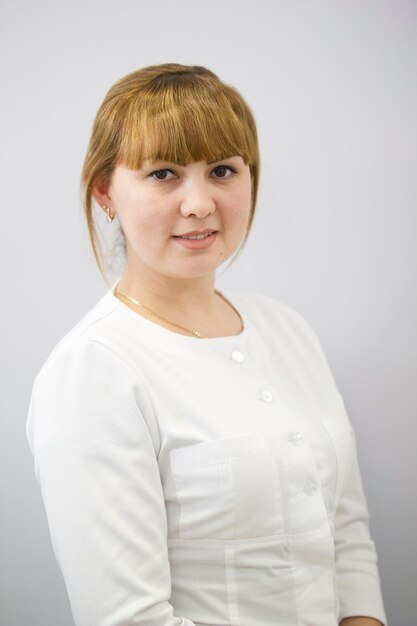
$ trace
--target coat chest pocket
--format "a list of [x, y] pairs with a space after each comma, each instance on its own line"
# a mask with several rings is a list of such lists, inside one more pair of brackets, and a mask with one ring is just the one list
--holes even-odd
[[266, 440], [260, 435], [243, 435], [235, 437], [204, 442], [170, 450], [171, 467], [180, 509], [179, 530], [179, 538], [190, 539], [243, 539], [273, 535], [282, 532], [282, 512], [280, 486], [277, 468], [272, 452]]

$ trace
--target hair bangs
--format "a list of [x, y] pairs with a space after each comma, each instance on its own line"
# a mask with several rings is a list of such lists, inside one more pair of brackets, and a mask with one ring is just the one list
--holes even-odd
[[145, 104], [133, 102], [126, 113], [121, 133], [118, 161], [132, 169], [140, 169], [144, 161], [164, 161], [185, 165], [197, 161], [215, 162], [234, 156], [241, 156], [246, 164], [252, 164], [250, 145], [245, 127], [227, 99], [218, 94], [207, 94], [207, 98], [196, 97], [185, 84], [182, 89], [168, 97], [167, 92], [162, 99], [160, 94], [154, 92]]

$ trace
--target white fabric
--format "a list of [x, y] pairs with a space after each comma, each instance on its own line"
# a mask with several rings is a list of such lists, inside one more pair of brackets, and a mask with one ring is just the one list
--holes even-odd
[[118, 300], [111, 291], [119, 281], [55, 347], [35, 378], [27, 422], [27, 437], [34, 456], [36, 476], [42, 491], [54, 552], [63, 575], [77, 626], [227, 626], [334, 626], [346, 615], [366, 615], [386, 623], [380, 588], [374, 544], [369, 533], [369, 516], [360, 478], [354, 437], [343, 403], [317, 337], [301, 314], [273, 298], [255, 293], [221, 290], [241, 313], [245, 326], [241, 335], [202, 339], [175, 333], [143, 317]]

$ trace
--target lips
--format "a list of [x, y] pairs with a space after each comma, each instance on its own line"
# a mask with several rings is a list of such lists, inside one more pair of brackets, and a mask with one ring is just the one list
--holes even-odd
[[187, 237], [194, 236], [209, 235], [213, 233], [214, 232], [218, 232], [214, 229], [205, 229], [207, 230], [199, 231], [195, 230], [184, 233], [178, 235], [174, 235], [174, 237]]
[[200, 250], [205, 250], [209, 248], [213, 245], [217, 238], [218, 231], [209, 231], [206, 235], [182, 236], [173, 236], [172, 238], [176, 240], [176, 244], [188, 250], [193, 250], [195, 251]]
[[182, 233], [178, 235], [174, 235], [174, 237], [190, 237], [200, 235], [211, 235], [211, 233], [215, 233], [217, 231], [213, 228], [206, 228], [206, 230], [191, 230], [187, 233]]

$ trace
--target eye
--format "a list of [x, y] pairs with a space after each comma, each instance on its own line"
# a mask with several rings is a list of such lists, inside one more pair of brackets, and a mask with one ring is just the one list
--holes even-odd
[[161, 169], [153, 172], [149, 174], [149, 177], [153, 179], [154, 180], [164, 181], [169, 179], [166, 175], [170, 174], [174, 175], [172, 171], [168, 169]]
[[[233, 167], [229, 166], [222, 165], [215, 168], [214, 168], [213, 172], [216, 172], [216, 177], [221, 178], [228, 178], [232, 176], [236, 173], [236, 171]], [[229, 176], [226, 175], [228, 170], [229, 172]]]

